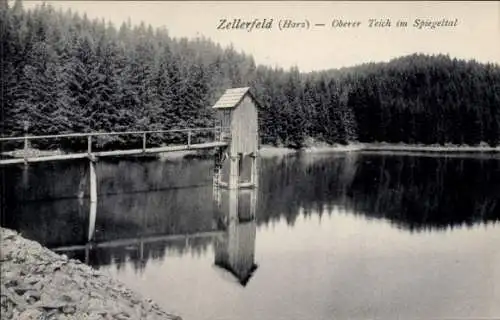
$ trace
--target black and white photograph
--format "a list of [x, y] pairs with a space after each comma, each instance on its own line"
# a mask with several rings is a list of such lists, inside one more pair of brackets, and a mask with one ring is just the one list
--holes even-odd
[[0, 0], [0, 318], [30, 320], [331, 320], [500, 320], [500, 1], [222, 1]]

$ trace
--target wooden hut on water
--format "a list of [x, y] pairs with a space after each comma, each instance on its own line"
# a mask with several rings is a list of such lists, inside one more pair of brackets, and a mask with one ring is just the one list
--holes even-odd
[[259, 146], [260, 146], [258, 128], [258, 110], [259, 104], [251, 92], [249, 87], [228, 89], [219, 99], [212, 108], [217, 111], [217, 118], [219, 125], [223, 128], [221, 134], [221, 140], [230, 142], [228, 148], [224, 151], [225, 155], [221, 160], [220, 167], [222, 171], [220, 174], [216, 174], [218, 180], [216, 183], [230, 189], [246, 187], [255, 187], [257, 184], [257, 157]]

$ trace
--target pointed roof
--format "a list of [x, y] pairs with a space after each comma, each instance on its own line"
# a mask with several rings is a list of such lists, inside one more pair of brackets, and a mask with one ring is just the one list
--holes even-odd
[[[233, 108], [237, 106], [245, 96], [248, 93], [250, 93], [249, 89], [251, 88], [249, 87], [243, 87], [241, 88], [237, 88], [227, 89], [225, 92], [214, 105], [212, 108], [216, 109]], [[252, 95], [252, 99], [254, 99]]]

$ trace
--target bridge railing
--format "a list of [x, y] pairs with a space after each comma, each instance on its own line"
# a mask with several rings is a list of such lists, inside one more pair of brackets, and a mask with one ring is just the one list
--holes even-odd
[[[125, 149], [119, 147], [117, 141], [110, 141], [110, 138], [118, 136], [135, 136], [135, 138], [131, 138], [126, 142], [121, 143], [121, 145], [128, 145], [127, 150], [131, 147], [137, 149], [141, 149], [145, 151], [149, 148], [168, 145], [180, 145], [190, 147], [191, 145], [210, 142], [218, 142], [223, 141], [223, 132], [227, 131], [225, 127], [217, 127], [194, 128], [162, 130], [136, 131], [110, 132], [70, 133], [63, 134], [30, 136], [29, 135], [14, 137], [0, 137], [0, 144], [13, 143], [17, 144], [13, 151], [3, 152], [4, 156], [22, 157], [26, 160], [31, 155], [37, 157], [41, 156], [45, 153], [52, 154], [50, 145], [55, 145], [59, 146], [64, 145], [63, 140], [69, 140], [78, 139], [79, 143], [70, 143], [70, 149], [79, 149], [75, 152], [86, 150], [87, 155], [90, 155], [96, 151], [105, 149], [110, 150]], [[31, 147], [32, 143], [41, 140], [52, 141], [52, 144], [45, 142], [46, 148], [41, 148], [50, 150], [38, 150], [34, 151]], [[0, 150], [7, 150], [3, 146]], [[108, 147], [104, 147], [108, 143]]]

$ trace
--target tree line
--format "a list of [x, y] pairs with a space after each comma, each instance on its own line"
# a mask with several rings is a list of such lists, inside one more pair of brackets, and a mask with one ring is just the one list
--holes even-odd
[[[30, 10], [23, 9], [22, 0], [17, 0], [10, 6], [3, 0], [0, 5], [1, 59], [2, 136], [22, 136], [28, 123], [29, 134], [56, 134], [73, 132], [153, 130], [215, 126], [215, 116], [210, 107], [228, 87], [249, 86], [260, 103], [259, 120], [262, 144], [299, 148], [309, 143], [392, 142], [442, 144], [449, 143], [475, 145], [483, 142], [497, 146], [500, 141], [500, 66], [453, 59], [446, 55], [432, 56], [416, 54], [395, 59], [387, 63], [369, 63], [355, 67], [302, 74], [296, 67], [287, 70], [257, 65], [252, 56], [237, 51], [232, 47], [224, 48], [208, 39], [171, 38], [166, 29], [155, 29], [145, 24], [133, 25], [130, 21], [117, 27], [103, 20], [92, 20], [77, 13], [58, 11], [48, 5], [42, 5]], [[140, 137], [115, 136], [98, 141], [101, 148], [138, 144]], [[182, 137], [175, 135], [152, 136], [148, 144], [159, 145], [178, 141]], [[54, 145], [38, 145], [42, 147], [76, 148], [85, 146], [85, 141], [64, 143], [59, 141]]]

